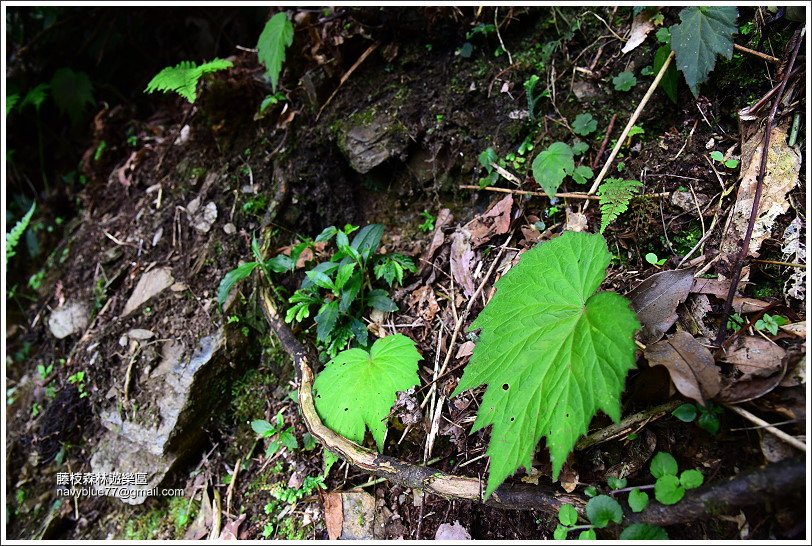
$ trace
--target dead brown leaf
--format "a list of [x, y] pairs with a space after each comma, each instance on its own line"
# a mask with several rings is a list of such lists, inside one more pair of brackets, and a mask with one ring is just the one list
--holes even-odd
[[689, 334], [683, 331], [678, 331], [668, 339], [649, 345], [644, 352], [646, 358], [651, 366], [661, 365], [667, 369], [675, 386], [683, 395], [704, 405], [705, 401], [713, 398], [719, 393], [721, 386], [721, 376], [710, 351]]
[[338, 540], [342, 533], [343, 527], [343, 506], [341, 492], [326, 493], [323, 497], [323, 503], [325, 523], [330, 541]]
[[464, 228], [455, 232], [451, 237], [451, 245], [450, 262], [452, 275], [455, 282], [462, 290], [467, 297], [471, 297], [475, 290], [474, 282], [472, 277], [474, 254], [472, 249], [470, 237]]
[[436, 252], [445, 242], [445, 237], [442, 229], [454, 219], [449, 209], [445, 208], [438, 213], [435, 223], [435, 228], [430, 245], [421, 258], [420, 269], [421, 274], [427, 266], [428, 267], [433, 260]]
[[588, 230], [588, 222], [585, 214], [578, 212], [574, 212], [568, 207], [566, 210], [566, 230], [579, 232]]
[[[696, 278], [693, 282], [690, 292], [695, 293], [712, 295], [718, 299], [722, 300], [726, 300], [730, 284], [729, 280], [716, 279]], [[753, 298], [736, 296], [733, 300], [732, 307], [735, 312], [746, 314], [759, 312], [769, 308], [770, 303]]]
[[231, 521], [224, 526], [222, 531], [219, 537], [219, 540], [238, 540], [239, 527], [246, 518], [247, 514], [243, 513], [236, 519]]
[[634, 17], [631, 26], [630, 37], [622, 49], [622, 53], [628, 53], [636, 48], [645, 41], [646, 37], [655, 27], [652, 17], [653, 13], [651, 10], [644, 10]]
[[488, 242], [492, 237], [506, 233], [509, 229], [511, 220], [511, 212], [513, 204], [513, 196], [509, 194], [497, 202], [486, 212], [467, 223], [464, 227], [470, 234], [471, 247], [476, 248]]
[[643, 327], [640, 334], [641, 342], [647, 344], [660, 340], [676, 321], [678, 317], [676, 310], [678, 305], [686, 300], [693, 283], [693, 270], [689, 269], [671, 270], [659, 272], [645, 280], [628, 294], [632, 307], [635, 311]]
[[[801, 155], [797, 148], [787, 146], [787, 132], [789, 119], [784, 123], [772, 129], [761, 198], [758, 207], [758, 213], [752, 234], [748, 255], [758, 257], [760, 248], [764, 240], [770, 237], [774, 221], [780, 215], [786, 213], [790, 205], [785, 195], [797, 185], [801, 164]], [[723, 263], [732, 263], [738, 253], [746, 231], [754, 201], [758, 173], [763, 149], [764, 130], [763, 128], [742, 144], [741, 171], [742, 175], [735, 203], [724, 230], [725, 236], [721, 242], [720, 253]]]
[[755, 377], [768, 377], [781, 370], [783, 359], [785, 355], [785, 350], [768, 340], [758, 336], [739, 336], [725, 354], [723, 361], [734, 366], [735, 370], [742, 374], [739, 380], [748, 380]]

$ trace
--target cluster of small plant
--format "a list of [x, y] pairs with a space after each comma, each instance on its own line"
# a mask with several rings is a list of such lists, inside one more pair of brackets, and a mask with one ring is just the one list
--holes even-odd
[[705, 406], [697, 403], [686, 403], [681, 405], [672, 412], [672, 415], [681, 421], [688, 423], [696, 421], [698, 426], [712, 435], [716, 435], [721, 427], [720, 416], [724, 411], [723, 407], [708, 401]]
[[[631, 512], [640, 513], [648, 507], [650, 500], [647, 490], [653, 490], [657, 501], [666, 505], [677, 504], [684, 496], [686, 491], [701, 486], [704, 481], [703, 473], [696, 469], [688, 469], [679, 474], [677, 463], [673, 456], [664, 452], [659, 452], [651, 459], [650, 472], [655, 480], [655, 484], [627, 487], [627, 478], [608, 477], [607, 482], [608, 492], [602, 495], [595, 486], [587, 487], [584, 492], [590, 499], [587, 503], [585, 510], [586, 519], [589, 523], [578, 525], [579, 514], [572, 505], [564, 504], [559, 510], [558, 517], [559, 523], [554, 532], [554, 539], [565, 540], [570, 532], [580, 531], [579, 539], [596, 540], [597, 536], [595, 530], [607, 527], [610, 523], [621, 524], [624, 518], [624, 512], [622, 506], [614, 497], [628, 492], [627, 502]], [[646, 524], [633, 524], [624, 528], [620, 535], [620, 540], [665, 540], [669, 538], [665, 530], [658, 526]]]

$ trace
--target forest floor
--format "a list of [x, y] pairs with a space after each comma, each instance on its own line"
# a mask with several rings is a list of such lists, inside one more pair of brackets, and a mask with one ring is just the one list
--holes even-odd
[[[404, 395], [388, 430], [384, 454], [460, 476], [487, 479], [489, 429], [470, 433], [483, 388], [451, 397], [478, 339], [468, 327], [495, 293], [494, 284], [530, 249], [568, 230], [598, 232], [602, 223], [599, 203], [582, 195], [590, 188], [567, 178], [554, 202], [544, 195], [528, 169], [537, 153], [557, 141], [587, 145], [575, 162], [600, 172], [621, 132], [652, 84], [656, 28], [640, 46], [623, 53], [633, 19], [628, 9], [503, 9], [478, 12], [429, 8], [383, 14], [363, 11], [322, 21], [314, 12], [296, 17], [297, 34], [280, 83], [286, 98], [259, 115], [257, 108], [269, 91], [254, 51], [235, 51], [233, 68], [208, 77], [194, 106], [168, 95], [152, 118], [137, 121], [113, 105], [96, 114], [89, 158], [105, 143], [104, 157], [84, 163], [89, 182], [80, 196], [83, 206], [42, 268], [38, 300], [20, 309], [7, 329], [7, 536], [15, 538], [103, 539], [240, 538], [321, 539], [333, 533], [369, 538], [549, 539], [558, 523], [555, 509], [506, 510], [470, 500], [446, 498], [379, 479], [340, 459], [330, 464], [299, 413], [295, 364], [265, 323], [259, 296], [268, 279], [258, 271], [237, 286], [221, 311], [216, 298], [221, 279], [239, 264], [250, 261], [255, 236], [268, 258], [314, 238], [328, 226], [383, 224], [380, 253], [407, 255], [417, 265], [390, 294], [398, 311], [360, 316], [374, 336], [402, 333], [413, 340], [422, 356], [417, 391]], [[604, 233], [612, 258], [604, 288], [630, 297], [645, 326], [622, 399], [622, 416], [632, 422], [605, 439], [599, 435], [612, 421], [600, 412], [556, 481], [543, 442], [530, 468], [507, 480], [587, 499], [586, 488], [609, 491], [608, 478], [626, 479], [631, 486], [652, 484], [649, 463], [656, 452], [671, 453], [681, 468], [701, 469], [707, 488], [751, 470], [794, 462], [803, 453], [733, 409], [779, 424], [784, 435], [803, 439], [806, 428], [806, 297], [805, 278], [805, 139], [790, 147], [792, 115], [779, 119], [769, 158], [784, 170], [768, 174], [765, 216], [732, 308], [742, 323], [726, 330], [722, 347], [715, 345], [742, 225], [728, 222], [752, 196], [740, 194], [741, 178], [754, 180], [765, 109], [744, 122], [738, 114], [779, 84], [780, 65], [738, 50], [730, 60], [721, 60], [696, 98], [680, 79], [676, 104], [659, 88], [647, 103], [606, 175], [643, 184], [627, 210]], [[152, 497], [135, 507], [110, 497], [59, 498], [55, 493], [59, 474], [96, 472], [112, 445], [155, 447], [162, 461], [162, 486], [182, 489], [182, 495]], [[806, 533], [802, 487], [784, 496], [731, 505], [732, 509], [664, 526], [671, 539], [799, 538]], [[312, 243], [290, 273], [271, 275], [276, 302], [283, 310], [311, 264], [329, 258], [332, 246]], [[784, 61], [795, 27], [787, 26], [760, 44], [753, 25], [735, 41]], [[180, 388], [165, 383], [188, 358], [202, 360], [205, 375]], [[273, 447], [251, 427], [260, 419], [295, 437], [295, 446]], [[786, 91], [788, 111], [805, 112], [804, 74]], [[310, 318], [292, 328], [303, 344], [315, 347], [316, 326]], [[169, 431], [165, 446], [147, 432], [161, 429], [171, 410], [183, 432]], [[623, 71], [636, 74], [636, 85], [621, 91], [612, 80]], [[689, 353], [681, 367], [651, 348]], [[740, 8], [739, 26], [759, 20], [754, 8]], [[487, 148], [508, 178], [481, 161]], [[660, 29], [678, 22], [676, 9], [666, 9]], [[574, 122], [583, 113], [596, 121], [589, 131]], [[599, 538], [617, 538], [620, 526], [599, 531]], [[696, 417], [680, 419], [671, 413], [679, 406]], [[188, 405], [171, 406], [180, 391]]]

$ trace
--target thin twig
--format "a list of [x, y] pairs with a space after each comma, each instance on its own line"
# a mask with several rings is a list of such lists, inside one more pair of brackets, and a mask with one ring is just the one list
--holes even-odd
[[725, 337], [727, 320], [730, 315], [733, 299], [741, 276], [744, 263], [750, 249], [750, 243], [756, 219], [758, 214], [769, 152], [771, 135], [773, 129], [778, 108], [785, 89], [791, 74], [801, 45], [804, 41], [806, 27], [800, 31], [790, 57], [787, 69], [777, 92], [767, 119], [761, 154], [754, 198], [750, 216], [742, 245], [734, 263], [731, 279], [731, 283], [717, 333], [716, 344], [720, 346]]
[[[474, 185], [460, 185], [460, 189], [478, 190], [521, 195], [544, 197], [548, 197], [547, 193], [525, 190], [515, 190], [507, 188], [495, 187], [482, 187]], [[561, 192], [555, 194], [555, 198], [569, 198], [576, 199], [599, 200], [600, 197], [583, 193]], [[660, 193], [646, 194], [639, 197], [654, 197], [661, 198], [669, 196], [670, 192], [662, 192]]]
[[726, 404], [725, 406], [747, 420], [761, 427], [783, 441], [800, 450], [806, 452], [806, 444], [794, 437], [778, 429], [767, 422], [738, 406]]
[[734, 49], [757, 57], [763, 60], [770, 62], [774, 64], [780, 64], [780, 59], [776, 57], [742, 46], [738, 44], [734, 44]]
[[761, 259], [754, 259], [753, 262], [777, 265], [781, 266], [801, 268], [806, 268], [807, 266], [806, 264], [787, 262], [771, 260]]
[[613, 113], [607, 128], [606, 133], [597, 154], [594, 159], [591, 165], [592, 169], [596, 169], [599, 162], [604, 152], [607, 145], [615, 123], [617, 118], [617, 114]]
[[631, 129], [634, 125], [659, 84], [675, 55], [673, 50], [664, 62], [660, 70], [625, 127], [603, 168], [596, 178], [588, 194], [594, 194], [597, 190], [601, 182], [607, 173], [611, 165], [621, 148]]
[[340, 79], [339, 84], [319, 110], [316, 117], [317, 122], [323, 111], [331, 102], [337, 93], [353, 73], [379, 46], [381, 42], [375, 42], [370, 45], [358, 59]]

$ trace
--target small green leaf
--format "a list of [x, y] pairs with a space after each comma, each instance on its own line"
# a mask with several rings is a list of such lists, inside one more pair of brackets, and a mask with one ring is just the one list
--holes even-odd
[[647, 540], [651, 541], [656, 540], [668, 540], [669, 538], [665, 530], [660, 527], [648, 524], [640, 523], [630, 525], [622, 531], [619, 538], [622, 540]]
[[571, 176], [576, 183], [581, 184], [585, 184], [593, 177], [593, 173], [592, 169], [586, 166], [582, 165], [577, 167], [572, 171]]
[[298, 449], [298, 443], [297, 439], [290, 428], [280, 433], [279, 438], [280, 442], [291, 451]]
[[[660, 80], [659, 86], [666, 94], [673, 104], [677, 104], [678, 82], [678, 76], [676, 66], [671, 62]], [[656, 51], [653, 63], [653, 70], [655, 74], [659, 72], [671, 52], [670, 46], [664, 45]], [[659, 29], [663, 31], [668, 29]]]
[[324, 289], [333, 290], [335, 286], [332, 280], [324, 273], [320, 271], [313, 269], [305, 273], [307, 278], [314, 284], [319, 287]]
[[613, 490], [617, 490], [626, 487], [627, 483], [627, 479], [623, 478], [618, 478], [610, 476], [611, 477], [607, 477], [607, 485]]
[[571, 146], [572, 152], [574, 156], [580, 156], [589, 149], [589, 145], [583, 141], [576, 139]]
[[376, 289], [369, 292], [367, 299], [368, 304], [375, 309], [385, 312], [393, 312], [398, 310], [397, 306], [388, 296], [384, 290]]
[[485, 150], [479, 154], [478, 159], [479, 164], [486, 169], [489, 173], [493, 171], [492, 163], [497, 162], [499, 158], [494, 149], [489, 147]]
[[20, 239], [28, 226], [36, 208], [36, 202], [33, 202], [26, 214], [22, 217], [6, 235], [5, 247], [6, 251], [5, 263], [8, 265], [8, 259], [16, 255], [15, 251]]
[[64, 67], [57, 70], [54, 74], [51, 81], [51, 88], [54, 102], [61, 113], [68, 115], [74, 125], [80, 121], [87, 105], [93, 103], [93, 86], [89, 77], [85, 72], [80, 71], [76, 72], [68, 68]]
[[645, 261], [653, 265], [657, 265], [658, 260], [658, 256], [654, 253], [648, 252], [645, 256]]
[[699, 487], [703, 484], [704, 480], [704, 475], [698, 470], [694, 469], [690, 469], [682, 472], [679, 479], [681, 484], [686, 490], [693, 489]]
[[418, 361], [422, 359], [412, 340], [400, 333], [377, 340], [368, 352], [359, 348], [343, 351], [330, 361], [314, 381], [315, 406], [324, 423], [334, 431], [359, 444], [363, 443], [365, 429], [369, 428], [380, 452], [383, 450], [386, 428], [385, 421], [396, 398], [396, 393], [410, 388], [420, 383], [417, 373]]
[[228, 272], [219, 284], [217, 292], [217, 299], [218, 305], [221, 309], [232, 287], [238, 282], [248, 277], [251, 273], [259, 264], [256, 262], [247, 262]]
[[574, 170], [573, 151], [566, 143], [560, 142], [555, 142], [546, 149], [537, 155], [532, 164], [533, 175], [536, 181], [550, 198], [554, 197], [561, 183], [565, 177]]
[[701, 412], [700, 416], [697, 422], [700, 428], [712, 435], [716, 435], [720, 428], [721, 424], [719, 418], [716, 414], [708, 412]]
[[672, 413], [673, 416], [684, 422], [693, 422], [696, 418], [698, 413], [695, 405], [691, 403], [685, 403], [675, 409]]
[[586, 506], [586, 514], [591, 524], [599, 528], [605, 528], [610, 522], [621, 523], [623, 516], [622, 508], [618, 502], [610, 496], [604, 495], [599, 495], [589, 500]]
[[650, 464], [650, 472], [654, 478], [659, 478], [666, 475], [676, 476], [678, 469], [677, 463], [673, 456], [665, 452], [658, 452], [653, 458]]
[[339, 267], [336, 277], [335, 283], [335, 287], [340, 290], [344, 287], [352, 275], [357, 264], [354, 262], [350, 262]]
[[590, 113], [582, 113], [577, 115], [573, 123], [573, 130], [577, 135], [586, 136], [593, 132], [597, 129], [597, 122]]
[[595, 531], [593, 530], [595, 529], [588, 529], [580, 532], [579, 537], [578, 535], [578, 540], [597, 540], [597, 536]]
[[670, 30], [666, 27], [661, 27], [655, 34], [656, 38], [660, 43], [668, 45], [671, 39], [671, 34]]
[[560, 523], [565, 526], [570, 526], [574, 525], [577, 521], [578, 516], [577, 512], [573, 506], [568, 504], [563, 504], [559, 510], [558, 514], [558, 518]]
[[685, 494], [685, 490], [676, 476], [672, 475], [663, 475], [656, 480], [655, 485], [655, 497], [661, 504], [671, 505], [675, 504], [681, 500]]
[[557, 525], [554, 531], [553, 536], [555, 540], [566, 540], [568, 531], [568, 528], [561, 525]]
[[315, 242], [326, 242], [333, 238], [338, 232], [338, 229], [334, 226], [330, 226], [323, 229], [315, 239]]
[[321, 342], [326, 342], [329, 338], [330, 334], [334, 328], [339, 314], [339, 303], [337, 300], [333, 300], [325, 304], [324, 304], [317, 315], [314, 319], [317, 325], [317, 340]]
[[624, 92], [628, 91], [634, 87], [637, 82], [636, 78], [633, 73], [628, 71], [625, 71], [620, 73], [612, 79], [613, 84], [615, 90]]
[[593, 486], [589, 486], [584, 489], [584, 495], [590, 498], [597, 496], [598, 492], [597, 488]]
[[279, 12], [267, 21], [258, 40], [257, 49], [259, 61], [266, 67], [265, 76], [270, 79], [274, 93], [276, 92], [278, 81], [286, 55], [286, 49], [292, 44], [294, 33], [293, 26], [284, 12]]
[[372, 254], [378, 249], [385, 227], [381, 224], [370, 224], [361, 229], [355, 236], [351, 243], [351, 247], [363, 255], [367, 257]]
[[597, 193], [600, 197], [601, 217], [601, 234], [615, 220], [624, 212], [628, 209], [628, 205], [631, 200], [639, 191], [642, 186], [641, 182], [634, 180], [627, 180], [612, 178], [608, 178], [601, 185]]
[[295, 267], [295, 262], [288, 256], [280, 254], [264, 262], [266, 267], [270, 270], [277, 273], [283, 273], [293, 271]]
[[731, 6], [695, 7], [686, 7], [680, 11], [680, 24], [670, 27], [671, 37], [671, 47], [676, 54], [676, 62], [694, 96], [698, 96], [699, 85], [707, 80], [708, 74], [714, 69], [717, 55], [721, 55], [728, 59], [732, 59], [733, 47], [733, 36], [737, 31], [736, 21], [738, 14], [737, 7]]
[[276, 430], [268, 421], [262, 420], [255, 420], [251, 422], [251, 427], [253, 431], [259, 435], [264, 437], [269, 436], [275, 434]]
[[715, 150], [710, 153], [711, 160], [712, 159], [717, 162], [721, 162], [724, 160], [724, 156], [721, 151]]
[[739, 165], [739, 160], [733, 159], [729, 159], [724, 162], [725, 167], [730, 169], [734, 169], [738, 167]]
[[647, 493], [635, 488], [629, 494], [628, 499], [628, 503], [633, 512], [638, 513], [645, 509], [649, 503], [649, 497]]

